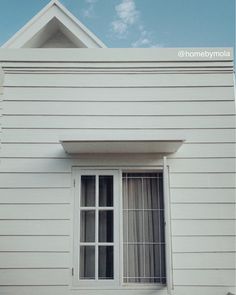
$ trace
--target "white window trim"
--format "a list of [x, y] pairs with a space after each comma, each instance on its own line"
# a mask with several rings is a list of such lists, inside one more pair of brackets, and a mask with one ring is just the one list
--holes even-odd
[[[101, 290], [105, 289], [124, 290], [160, 290], [167, 289], [167, 294], [172, 294], [173, 289], [173, 274], [172, 259], [171, 224], [170, 201], [169, 176], [169, 166], [168, 168], [166, 157], [164, 157], [162, 166], [124, 166], [120, 167], [114, 166], [101, 166], [97, 167], [91, 166], [79, 166], [77, 165], [72, 167], [72, 191], [73, 215], [72, 232], [73, 236], [71, 240], [72, 258], [71, 265], [72, 273], [70, 286], [72, 290], [92, 290], [96, 289]], [[163, 172], [164, 184], [164, 211], [165, 221], [166, 265], [166, 285], [158, 284], [138, 284], [124, 283], [123, 280], [123, 218], [119, 218], [122, 216], [122, 205], [123, 200], [122, 195], [122, 172], [156, 172], [158, 171]], [[78, 228], [78, 223], [76, 223], [75, 213], [76, 207], [76, 196], [78, 196], [78, 186], [76, 186], [76, 180], [79, 174], [85, 171], [87, 174], [89, 170], [93, 175], [95, 171], [104, 172], [105, 174], [109, 171], [116, 172], [119, 178], [119, 183], [118, 192], [120, 196], [120, 201], [116, 202], [114, 197], [114, 206], [116, 205], [119, 211], [117, 211], [119, 216], [114, 217], [119, 219], [119, 248], [117, 252], [117, 261], [119, 268], [118, 279], [115, 279], [108, 283], [103, 281], [99, 285], [96, 281], [93, 287], [91, 283], [84, 285], [77, 280], [75, 265], [76, 267], [76, 261], [79, 257], [75, 255], [76, 239], [76, 234], [78, 242], [78, 233], [76, 233], [76, 228]], [[114, 258], [114, 266], [115, 264], [115, 256]], [[114, 270], [114, 277], [116, 274]]]

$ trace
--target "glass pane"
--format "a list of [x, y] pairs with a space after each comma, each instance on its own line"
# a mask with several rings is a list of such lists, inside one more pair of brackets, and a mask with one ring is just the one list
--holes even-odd
[[94, 207], [95, 205], [95, 193], [96, 181], [96, 177], [94, 176], [81, 176], [81, 207]]
[[155, 245], [146, 245], [144, 246], [145, 252], [145, 282], [150, 283], [159, 282], [160, 284], [161, 280], [161, 273], [160, 271], [163, 266], [162, 267], [162, 262], [161, 257], [163, 253], [160, 252], [161, 246], [159, 245], [157, 245], [153, 244]]
[[[128, 228], [126, 231], [124, 228], [124, 233], [127, 233], [128, 230], [128, 242], [135, 242], [133, 243], [139, 242], [143, 242], [144, 238], [143, 218], [143, 211], [139, 210], [129, 210], [128, 213], [128, 225], [125, 225], [124, 223], [124, 227], [128, 226]], [[124, 240], [126, 239], [124, 236]]]
[[125, 178], [123, 178], [123, 203], [124, 209], [128, 209], [126, 208], [133, 209], [139, 209], [143, 208], [142, 186], [142, 179], [140, 178], [133, 178], [128, 176]]
[[113, 211], [102, 210], [100, 211], [99, 212], [99, 242], [113, 242]]
[[95, 242], [95, 211], [93, 210], [84, 211], [86, 210], [82, 211], [81, 210], [80, 227], [80, 241], [83, 242]]
[[80, 279], [95, 279], [95, 247], [93, 246], [81, 246], [80, 249]]
[[99, 206], [102, 207], [112, 207], [113, 205], [113, 176], [99, 176]]
[[99, 279], [113, 279], [113, 271], [114, 273], [113, 266], [113, 246], [99, 246]]
[[129, 244], [124, 246], [126, 249], [124, 252], [128, 260], [124, 260], [124, 266], [125, 272], [127, 275], [127, 282], [132, 282], [136, 283], [141, 282], [141, 278], [145, 277], [144, 276], [144, 262], [145, 264], [144, 257], [144, 250], [143, 245], [133, 245]]
[[143, 223], [144, 229], [144, 238], [145, 242], [159, 242], [161, 239], [161, 235], [164, 230], [163, 225], [161, 222], [160, 215], [161, 211], [157, 210], [147, 210], [143, 212], [144, 216], [144, 225]]
[[143, 192], [144, 204], [144, 208], [151, 209], [156, 209], [160, 208], [160, 200], [158, 182], [159, 184], [158, 177], [157, 179], [158, 174], [154, 174], [153, 177], [154, 178], [144, 178], [143, 181]]

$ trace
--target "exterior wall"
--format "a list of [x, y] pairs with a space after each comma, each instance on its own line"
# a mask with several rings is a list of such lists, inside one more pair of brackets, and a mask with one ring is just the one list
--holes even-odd
[[[185, 143], [176, 154], [167, 156], [170, 172], [171, 219], [172, 237], [174, 294], [189, 295], [221, 295], [234, 291], [235, 273], [235, 116], [232, 64], [230, 60], [212, 61], [208, 60], [186, 61], [158, 57], [159, 51], [140, 51], [140, 57], [132, 61], [123, 59], [126, 54], [132, 57], [132, 51], [121, 50], [111, 54], [112, 50], [107, 50], [99, 55], [99, 51], [95, 51], [97, 60], [92, 53], [72, 54], [63, 60], [48, 51], [41, 52], [36, 50], [35, 54], [19, 53], [17, 63], [12, 55], [0, 54], [5, 75], [3, 102], [3, 126], [0, 177], [0, 294], [18, 295], [65, 294], [97, 294], [98, 291], [72, 292], [68, 286], [71, 280], [72, 206], [72, 166], [107, 166], [111, 167], [136, 166], [155, 167], [163, 164], [162, 155], [86, 155], [74, 157], [67, 155], [58, 141], [64, 139], [186, 139]], [[129, 290], [129, 294], [150, 294], [154, 291]], [[125, 294], [124, 291], [111, 291], [115, 294]], [[166, 289], [155, 293], [166, 294]], [[103, 294], [111, 294], [107, 289]], [[134, 50], [134, 57], [139, 52]], [[50, 58], [56, 60], [50, 63]]]

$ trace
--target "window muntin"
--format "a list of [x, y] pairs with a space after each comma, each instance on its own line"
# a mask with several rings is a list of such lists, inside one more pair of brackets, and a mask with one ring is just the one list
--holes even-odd
[[114, 280], [114, 209], [113, 205], [114, 191], [114, 179], [113, 175], [101, 175], [97, 174], [95, 175], [80, 175], [80, 191], [79, 214], [80, 227], [79, 244], [79, 280], [91, 280], [95, 281], [104, 280]]
[[123, 259], [124, 263], [123, 268], [123, 279], [124, 283], [147, 283], [151, 284], [155, 283], [166, 284], [165, 257], [164, 217], [163, 186], [163, 173], [123, 173], [122, 177], [123, 195]]

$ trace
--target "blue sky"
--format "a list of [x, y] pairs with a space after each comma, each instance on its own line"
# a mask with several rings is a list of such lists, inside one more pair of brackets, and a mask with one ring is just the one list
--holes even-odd
[[[218, 47], [233, 47], [235, 43], [235, 0], [59, 0], [64, 5], [104, 42], [109, 47]], [[50, 1], [48, 0], [0, 0], [0, 45], [6, 41]]]

